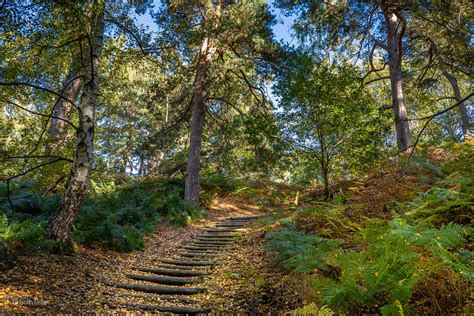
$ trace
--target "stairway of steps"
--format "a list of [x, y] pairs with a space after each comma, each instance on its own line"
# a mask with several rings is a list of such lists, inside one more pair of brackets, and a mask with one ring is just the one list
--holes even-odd
[[[144, 311], [193, 315], [211, 313], [210, 309], [199, 305], [195, 300], [188, 298], [193, 295], [206, 291], [204, 285], [206, 276], [212, 274], [213, 267], [220, 264], [216, 259], [225, 254], [231, 253], [237, 249], [235, 245], [240, 237], [259, 216], [241, 216], [237, 217], [231, 217], [217, 223], [212, 227], [201, 230], [192, 240], [183, 243], [176, 253], [174, 258], [157, 258], [155, 267], [134, 267], [135, 272], [124, 275], [131, 282], [123, 283], [104, 282], [109, 286], [136, 291], [129, 294], [114, 295], [116, 297], [137, 298], [148, 303], [145, 304], [106, 302], [111, 306], [139, 309]], [[145, 294], [139, 295], [134, 292], [141, 292]]]

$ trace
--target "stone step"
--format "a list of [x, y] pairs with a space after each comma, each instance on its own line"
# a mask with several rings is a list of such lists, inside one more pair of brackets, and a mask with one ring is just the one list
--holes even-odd
[[248, 224], [247, 223], [229, 222], [222, 222], [214, 225], [214, 227], [233, 227], [240, 228], [248, 226]]
[[237, 239], [241, 236], [235, 235], [231, 235], [213, 234], [201, 234], [194, 236], [200, 238], [217, 239], [228, 239], [230, 240]]
[[247, 230], [247, 228], [210, 228], [203, 231], [210, 233], [231, 232], [238, 233], [239, 233], [243, 232]]
[[149, 293], [138, 294], [128, 293], [117, 293], [113, 292], [115, 293], [103, 293], [103, 294], [116, 298], [129, 298], [131, 299], [136, 298], [143, 299], [149, 302], [156, 302], [161, 303], [161, 301], [168, 302], [177, 302], [183, 304], [196, 304], [197, 302], [196, 300], [188, 298], [189, 297], [181, 297], [159, 296], [155, 295], [157, 294]]
[[231, 217], [228, 219], [233, 220], [239, 220], [243, 219], [248, 220], [255, 220], [260, 218], [264, 216], [262, 215], [254, 215], [250, 216], [237, 216]]
[[221, 252], [234, 250], [237, 248], [230, 244], [223, 244], [225, 245], [219, 244], [214, 244], [206, 243], [200, 242], [202, 243], [194, 243], [185, 245], [184, 247], [189, 247], [200, 248], [217, 251], [221, 251]]

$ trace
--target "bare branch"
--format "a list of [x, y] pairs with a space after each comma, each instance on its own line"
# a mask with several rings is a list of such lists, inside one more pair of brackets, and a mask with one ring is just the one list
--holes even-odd
[[75, 129], [77, 129], [77, 127], [71, 122], [63, 118], [52, 115], [50, 115], [34, 111], [28, 109], [12, 101], [4, 99], [0, 99], [0, 102], [4, 102], [19, 108], [27, 112], [32, 114], [37, 115], [44, 117], [51, 118], [63, 121], [71, 126]]
[[148, 55], [149, 53], [145, 48], [139, 37], [131, 30], [127, 27], [119, 22], [115, 18], [111, 13], [106, 10], [105, 12], [110, 17], [104, 21], [109, 22], [110, 22], [117, 26], [120, 29], [125, 32], [129, 34], [137, 44], [142, 53]]
[[238, 112], [240, 115], [244, 115], [242, 111], [239, 109], [233, 104], [225, 99], [221, 97], [210, 97], [206, 100], [213, 100], [220, 101], [228, 105]]
[[[439, 112], [432, 114], [431, 115], [419, 118], [410, 119], [407, 121], [409, 121], [430, 120], [437, 116], [438, 116], [447, 112], [457, 107], [469, 99], [474, 95], [474, 91], [467, 96], [466, 97], [455, 104]], [[452, 98], [450, 97], [444, 97], [440, 99]]]
[[68, 160], [61, 158], [58, 158], [42, 163], [31, 168], [21, 173], [14, 175], [2, 180], [3, 181], [10, 181], [18, 177], [24, 176], [25, 175], [32, 171], [33, 171], [47, 165], [55, 163], [61, 161], [66, 161], [70, 162], [72, 160], [66, 159]]
[[[78, 110], [81, 110], [74, 104], [76, 103], [66, 97], [62, 94], [48, 88], [42, 87], [38, 85], [26, 82], [22, 82], [16, 81], [14, 82], [0, 82], [0, 86], [26, 86], [43, 91], [47, 92], [56, 96], [70, 103]], [[78, 77], [74, 77], [71, 81], [77, 78]], [[68, 85], [67, 83], [65, 87]]]
[[373, 79], [372, 79], [364, 83], [364, 85], [367, 85], [377, 81], [382, 80], [390, 79], [390, 77], [388, 76], [382, 76], [384, 77], [380, 77]]
[[469, 99], [474, 95], [474, 93], [470, 93], [469, 95], [460, 101], [453, 105], [441, 111], [428, 116], [416, 119], [410, 119], [410, 121], [417, 120], [427, 120], [423, 126], [420, 132], [419, 132], [415, 141], [411, 147], [411, 151], [409, 156], [409, 160], [411, 158], [419, 141], [421, 136], [428, 125], [434, 118], [451, 110], [457, 107], [462, 104]]
[[20, 159], [39, 158], [54, 158], [70, 162], [72, 163], [74, 161], [71, 159], [55, 155], [29, 155], [11, 156], [7, 155], [6, 157], [9, 159]]

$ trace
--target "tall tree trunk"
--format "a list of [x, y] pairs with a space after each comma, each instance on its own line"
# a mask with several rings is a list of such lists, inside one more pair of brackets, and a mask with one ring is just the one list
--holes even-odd
[[[200, 173], [201, 147], [204, 123], [208, 98], [207, 79], [207, 73], [211, 62], [212, 54], [212, 50], [211, 39], [209, 30], [216, 26], [208, 21], [214, 17], [219, 17], [221, 8], [220, 3], [214, 5], [212, 0], [207, 0], [206, 3], [203, 25], [205, 32], [201, 44], [198, 59], [198, 64], [194, 89], [193, 107], [191, 125], [189, 152], [189, 157], [186, 169], [185, 192], [185, 200], [195, 205], [199, 204], [200, 182]], [[217, 23], [217, 18], [214, 22]]]
[[[67, 119], [72, 108], [73, 104], [63, 99], [61, 99], [55, 106], [52, 115], [59, 118], [52, 118], [50, 127], [49, 132], [52, 137], [57, 140], [61, 140], [65, 130], [66, 124], [62, 119]], [[68, 99], [75, 102], [79, 95], [81, 88], [83, 84], [83, 76], [79, 75], [78, 72], [73, 69], [71, 69], [64, 82], [63, 95]]]
[[193, 109], [192, 113], [190, 139], [189, 154], [186, 170], [185, 193], [185, 200], [196, 205], [199, 203], [200, 180], [200, 169], [201, 149], [204, 121], [205, 123], [205, 113], [207, 104], [208, 94], [206, 83], [206, 75], [209, 65], [211, 56], [209, 50], [209, 37], [205, 37], [202, 42], [200, 50], [194, 95]]
[[[391, 85], [392, 108], [394, 112], [395, 124], [397, 139], [397, 146], [399, 151], [403, 152], [407, 152], [411, 151], [410, 131], [408, 121], [408, 119], [403, 92], [403, 77], [401, 68], [402, 56], [402, 49], [403, 23], [400, 18], [399, 13], [389, 6], [383, 7], [387, 25], [387, 43], [388, 61]], [[397, 30], [402, 27], [401, 31]]]
[[74, 160], [72, 165], [70, 178], [63, 202], [51, 218], [48, 225], [48, 236], [53, 239], [64, 242], [69, 240], [71, 228], [79, 212], [82, 203], [84, 199], [88, 184], [88, 178], [91, 168], [94, 146], [93, 148], [96, 101], [98, 93], [99, 74], [100, 60], [102, 52], [104, 29], [104, 9], [100, 8], [98, 14], [94, 15], [95, 19], [94, 30], [90, 43], [91, 47], [86, 76], [80, 103], [79, 108], [79, 126], [77, 132], [77, 140]]
[[[448, 81], [450, 82], [456, 101], [459, 102], [463, 99], [462, 98], [458, 83], [456, 78], [452, 75], [446, 71], [443, 71], [443, 74]], [[459, 108], [461, 116], [462, 130], [464, 135], [465, 135], [469, 132], [470, 126], [469, 116], [467, 110], [467, 109], [464, 103], [459, 104]]]

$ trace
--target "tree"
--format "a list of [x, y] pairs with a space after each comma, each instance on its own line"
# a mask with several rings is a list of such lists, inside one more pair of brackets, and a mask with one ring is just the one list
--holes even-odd
[[[271, 50], [271, 32], [269, 28], [272, 19], [265, 1], [240, 2], [228, 1], [199, 1], [191, 3], [184, 3], [170, 1], [164, 9], [158, 15], [158, 22], [169, 36], [164, 36], [168, 42], [182, 48], [182, 54], [193, 61], [195, 72], [189, 142], [189, 157], [186, 169], [185, 200], [196, 205], [199, 201], [200, 181], [200, 174], [202, 159], [203, 136], [206, 135], [206, 115], [216, 119], [213, 110], [229, 107], [239, 114], [245, 113], [251, 107], [264, 107], [268, 105], [263, 94], [263, 90], [258, 83], [259, 77], [257, 71], [265, 55]], [[250, 92], [252, 101], [247, 103], [243, 102], [242, 89]]]
[[403, 93], [403, 77], [402, 73], [403, 39], [406, 27], [406, 19], [401, 14], [403, 6], [397, 5], [399, 3], [389, 0], [381, 2], [381, 6], [386, 22], [387, 35], [386, 36], [386, 45], [380, 44], [386, 49], [388, 56], [388, 63], [390, 75], [392, 102], [392, 107], [394, 114], [397, 137], [397, 145], [399, 151], [406, 152], [411, 150], [410, 132], [404, 94]]
[[96, 103], [99, 90], [100, 61], [104, 39], [104, 33], [105, 23], [104, 21], [105, 9], [102, 4], [95, 3], [91, 16], [91, 27], [89, 35], [89, 52], [86, 63], [86, 72], [81, 100], [77, 110], [79, 113], [79, 125], [77, 131], [76, 147], [69, 181], [63, 201], [48, 223], [48, 236], [53, 239], [64, 242], [68, 241], [70, 236], [70, 230], [78, 214], [87, 190], [89, 174], [92, 166], [92, 160], [94, 152], [94, 138]]
[[[443, 76], [447, 80], [452, 90], [452, 98], [458, 102], [462, 101], [462, 96], [458, 78], [469, 76], [470, 61], [472, 60], [472, 51], [469, 39], [470, 31], [467, 18], [472, 12], [472, 5], [467, 1], [454, 1], [420, 5], [420, 9], [413, 13], [413, 30], [410, 35], [411, 41], [415, 44], [413, 50], [415, 62], [422, 64], [418, 80], [418, 84], [429, 83], [433, 83], [440, 80]], [[458, 106], [459, 110], [461, 130], [464, 135], [469, 131], [470, 127], [469, 115], [465, 104], [463, 102]], [[438, 76], [440, 72], [442, 76]]]
[[381, 130], [383, 125], [376, 107], [366, 93], [360, 89], [357, 76], [360, 72], [357, 68], [346, 62], [338, 64], [318, 60], [314, 57], [298, 50], [298, 52], [289, 54], [286, 64], [279, 75], [276, 90], [281, 99], [279, 105], [279, 123], [285, 137], [292, 145], [292, 154], [306, 157], [307, 161], [317, 161], [312, 166], [313, 180], [319, 168], [326, 198], [330, 197], [330, 177], [336, 161], [341, 164], [347, 163], [354, 154], [358, 153], [357, 159], [363, 159], [378, 151], [383, 134]]
[[202, 25], [203, 30], [202, 39], [199, 51], [197, 69], [194, 87], [192, 116], [189, 149], [189, 157], [186, 169], [185, 196], [185, 200], [194, 204], [198, 204], [199, 200], [200, 180], [201, 146], [206, 109], [209, 96], [207, 84], [207, 74], [215, 49], [212, 45], [212, 30], [218, 26], [219, 20], [221, 13], [221, 3], [213, 4], [212, 0], [206, 0], [203, 10], [204, 9]]
[[[374, 1], [304, 1], [280, 0], [276, 3], [288, 13], [298, 14], [298, 18], [295, 23], [295, 30], [300, 36], [302, 45], [313, 47], [320, 50], [326, 45], [330, 45], [336, 49], [339, 54], [345, 54], [355, 58], [365, 56], [370, 67], [369, 72], [362, 77], [371, 81], [389, 79], [391, 84], [392, 108], [394, 115], [397, 145], [398, 150], [402, 152], [410, 151], [411, 145], [409, 123], [403, 90], [403, 77], [402, 64], [406, 39], [405, 35], [409, 26], [410, 18], [404, 15], [410, 16], [411, 11], [417, 9], [417, 5], [410, 1], [394, 1], [390, 0]], [[375, 52], [379, 52], [384, 59], [382, 68], [375, 68], [373, 60]], [[384, 70], [387, 64], [389, 69], [389, 75], [372, 78], [368, 75], [373, 76]]]

